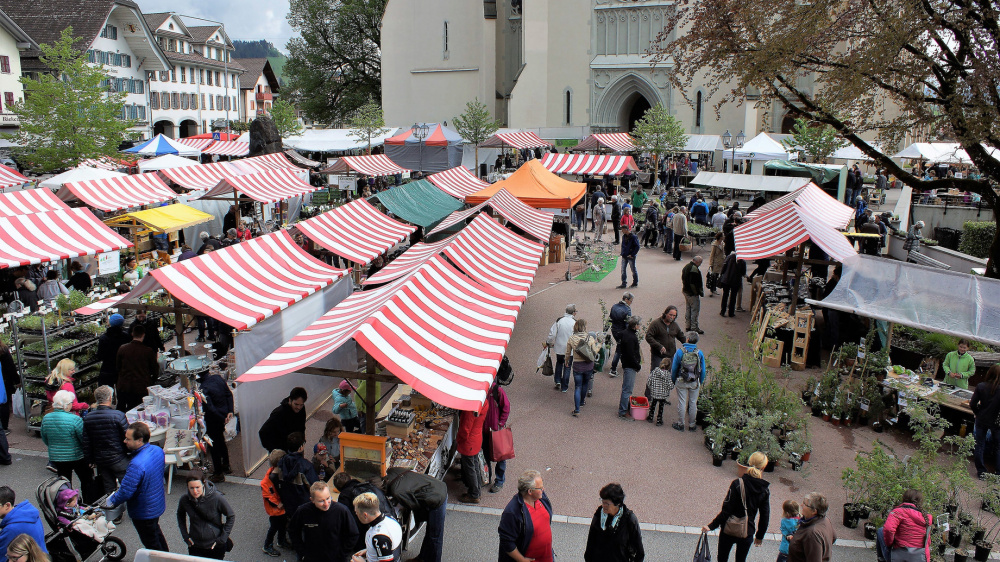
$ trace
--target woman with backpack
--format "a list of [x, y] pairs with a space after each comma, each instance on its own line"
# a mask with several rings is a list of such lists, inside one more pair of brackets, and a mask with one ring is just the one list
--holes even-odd
[[574, 399], [575, 407], [572, 416], [579, 417], [580, 407], [585, 405], [587, 388], [593, 375], [596, 356], [600, 349], [600, 344], [587, 331], [587, 325], [585, 319], [577, 319], [574, 325], [573, 334], [568, 340], [565, 353], [573, 356], [572, 367], [574, 382]]
[[[994, 364], [986, 374], [985, 380], [977, 385], [970, 400], [969, 406], [975, 414], [975, 427], [974, 432], [975, 440], [974, 461], [978, 478], [988, 471], [985, 464], [985, 454], [988, 436], [991, 431], [996, 436], [1000, 426], [997, 422], [1000, 414], [1000, 364]], [[994, 460], [995, 467], [1000, 471], [1000, 451], [998, 451]]]
[[762, 472], [769, 460], [764, 453], [757, 451], [750, 456], [747, 462], [749, 466], [747, 473], [731, 482], [719, 514], [707, 525], [702, 527], [703, 534], [722, 527], [719, 537], [717, 562], [728, 562], [729, 553], [735, 544], [736, 548], [735, 562], [746, 562], [752, 544], [760, 546], [766, 533], [770, 514], [769, 501], [769, 483], [762, 478]]
[[901, 503], [890, 512], [883, 527], [877, 530], [876, 539], [876, 554], [880, 562], [930, 562], [930, 537], [933, 516], [922, 511], [922, 495], [919, 491], [911, 489], [904, 492]]

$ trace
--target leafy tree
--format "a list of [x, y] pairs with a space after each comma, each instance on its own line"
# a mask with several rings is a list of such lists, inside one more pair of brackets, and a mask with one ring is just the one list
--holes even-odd
[[300, 107], [306, 115], [315, 120], [330, 123], [342, 123], [370, 98], [381, 103], [380, 27], [387, 0], [291, 0], [287, 18], [291, 27], [301, 35], [290, 40], [286, 47], [290, 55], [283, 71], [289, 87], [297, 92], [301, 100]]
[[[721, 95], [716, 110], [726, 103], [742, 103], [746, 92], [759, 93], [764, 108], [777, 103], [811, 121], [826, 124], [900, 180], [918, 190], [955, 188], [980, 194], [986, 203], [996, 209], [1000, 199], [994, 188], [1000, 180], [1000, 114], [1000, 66], [995, 55], [1000, 47], [1000, 12], [992, 0], [939, 0], [931, 2], [897, 2], [893, 0], [703, 0], [679, 5], [661, 33], [653, 61], [671, 60], [676, 70], [669, 77], [686, 98], [699, 85]], [[882, 146], [898, 146], [910, 132], [959, 142], [984, 177], [978, 179], [943, 178], [925, 182], [905, 170], [860, 137], [866, 133], [876, 133]], [[1000, 233], [992, 241], [986, 276], [1000, 279]]]
[[252, 121], [245, 122], [243, 121], [230, 121], [230, 131], [234, 133], [241, 133], [249, 131]]
[[368, 146], [367, 153], [371, 155], [371, 142], [372, 138], [385, 134], [390, 130], [385, 125], [382, 107], [372, 99], [370, 97], [367, 102], [359, 108], [350, 121], [351, 129], [349, 136], [356, 139], [360, 142], [366, 142]]
[[839, 148], [846, 144], [832, 127], [822, 124], [818, 125], [810, 124], [805, 118], [796, 118], [792, 131], [792, 138], [783, 140], [782, 144], [789, 150], [801, 150], [814, 162], [819, 162], [827, 158]]
[[270, 112], [272, 118], [282, 138], [299, 134], [303, 130], [298, 121], [295, 107], [289, 101], [282, 99], [278, 99], [272, 104]]
[[643, 116], [636, 124], [631, 134], [638, 149], [651, 153], [654, 157], [654, 169], [662, 155], [681, 151], [687, 143], [689, 137], [684, 131], [684, 127], [676, 118], [669, 114], [666, 108], [660, 103], [645, 112]]
[[475, 159], [478, 168], [478, 146], [491, 137], [501, 127], [502, 123], [493, 119], [487, 107], [477, 99], [467, 103], [465, 111], [460, 116], [453, 118], [453, 124], [456, 130], [462, 137], [475, 145]]
[[22, 147], [13, 150], [36, 172], [49, 172], [76, 166], [82, 159], [118, 156], [118, 148], [135, 121], [122, 119], [125, 92], [110, 92], [102, 82], [108, 78], [102, 67], [88, 64], [85, 53], [74, 47], [75, 41], [71, 27], [65, 29], [58, 40], [51, 45], [41, 44], [41, 61], [53, 72], [40, 74], [37, 80], [25, 77], [20, 78], [25, 90], [25, 99], [14, 104], [10, 110], [20, 117], [20, 131], [3, 136]]
[[257, 41], [250, 41], [234, 40], [233, 43], [235, 50], [233, 57], [237, 59], [248, 58], [257, 58], [278, 57], [282, 55], [271, 42], [262, 39]]

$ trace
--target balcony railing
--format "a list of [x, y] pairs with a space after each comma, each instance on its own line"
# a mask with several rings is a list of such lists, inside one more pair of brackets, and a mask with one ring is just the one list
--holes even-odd
[[271, 101], [273, 98], [272, 93], [268, 92], [256, 92], [256, 101]]

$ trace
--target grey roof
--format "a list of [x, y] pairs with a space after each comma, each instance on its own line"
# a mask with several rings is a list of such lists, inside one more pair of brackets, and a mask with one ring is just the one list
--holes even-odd
[[217, 31], [221, 31], [223, 34], [223, 42], [214, 42], [217, 44], [222, 44], [228, 47], [227, 38], [223, 27], [218, 25], [213, 25], [211, 26], [196, 26], [187, 28], [192, 39], [192, 43], [199, 44], [206, 44], [211, 36]]
[[155, 33], [158, 27], [164, 23], [172, 14], [169, 12], [164, 12], [160, 13], [154, 13], [150, 14], [144, 13], [143, 16], [147, 24], [150, 28]]
[[29, 45], [28, 49], [38, 50], [38, 46], [37, 42], [4, 12], [0, 9], [0, 27], [6, 30], [9, 34], [15, 38], [15, 41], [20, 42], [28, 43]]
[[278, 93], [280, 87], [276, 76], [271, 67], [269, 60], [265, 58], [241, 58], [237, 60], [241, 63], [246, 72], [240, 76], [240, 89], [253, 89], [262, 73], [264, 74], [270, 86], [273, 93]]

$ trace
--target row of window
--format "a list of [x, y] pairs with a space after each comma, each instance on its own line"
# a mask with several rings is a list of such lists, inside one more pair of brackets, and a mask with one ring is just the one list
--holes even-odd
[[101, 82], [101, 86], [111, 92], [123, 92], [137, 94], [141, 94], [145, 93], [145, 82], [142, 80], [126, 78], [107, 78]]
[[125, 104], [122, 109], [121, 119], [126, 120], [133, 120], [146, 121], [146, 106], [135, 104]]
[[108, 24], [102, 30], [99, 37], [115, 40], [118, 38], [117, 31], [117, 27], [112, 25]]
[[126, 54], [91, 49], [87, 51], [87, 62], [104, 65], [118, 66], [127, 68], [131, 68], [131, 56]]
[[[224, 80], [225, 76], [219, 71], [206, 71], [203, 69], [197, 69], [197, 75], [195, 68], [183, 67], [179, 66], [169, 71], [160, 71], [158, 80], [164, 82], [178, 82], [178, 74], [180, 79], [180, 83], [188, 83], [190, 76], [190, 83], [194, 84], [198, 83], [210, 86], [214, 85], [221, 86], [225, 86]], [[236, 88], [236, 74], [229, 75], [230, 87]], [[157, 73], [150, 73], [150, 81], [157, 81]]]
[[[199, 106], [198, 94], [151, 92], [150, 97], [150, 108], [167, 110], [172, 109], [180, 109], [185, 110], [190, 109], [197, 110]], [[236, 110], [236, 97], [208, 96], [201, 94], [200, 98], [201, 108], [209, 110]]]
[[[158, 39], [161, 49], [168, 52], [175, 52], [185, 54], [190, 54], [193, 52], [200, 52], [192, 45], [182, 40], [172, 38], [160, 37]], [[203, 55], [206, 58], [227, 62], [232, 60], [229, 52], [223, 49], [206, 46]]]

